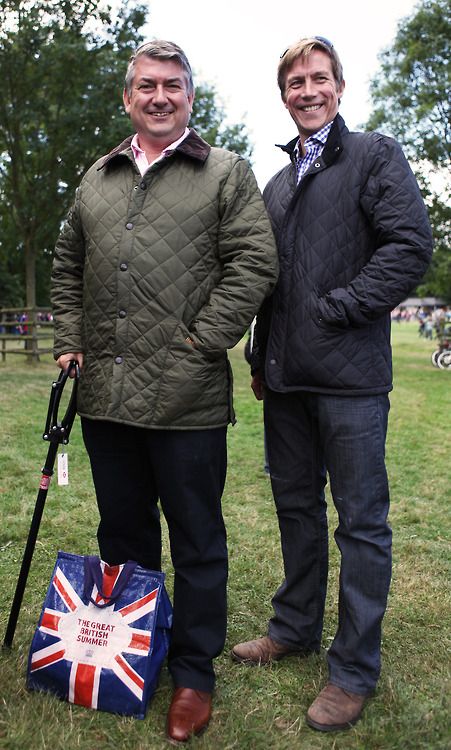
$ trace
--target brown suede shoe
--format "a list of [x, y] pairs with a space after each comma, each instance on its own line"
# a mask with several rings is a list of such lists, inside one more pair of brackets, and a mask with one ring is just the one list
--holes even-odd
[[323, 732], [343, 730], [348, 729], [358, 721], [361, 715], [367, 696], [357, 694], [349, 692], [333, 684], [328, 683], [309, 708], [307, 714], [307, 724], [313, 728]]
[[169, 710], [167, 720], [167, 734], [172, 743], [176, 744], [188, 741], [192, 736], [200, 734], [207, 727], [211, 717], [212, 707], [212, 698], [210, 693], [188, 688], [179, 687], [175, 689]]
[[274, 661], [278, 661], [287, 656], [296, 654], [301, 656], [306, 654], [307, 652], [300, 650], [296, 650], [291, 647], [278, 643], [268, 636], [265, 636], [254, 640], [242, 643], [236, 645], [231, 652], [231, 656], [234, 661], [244, 664], [262, 666]]

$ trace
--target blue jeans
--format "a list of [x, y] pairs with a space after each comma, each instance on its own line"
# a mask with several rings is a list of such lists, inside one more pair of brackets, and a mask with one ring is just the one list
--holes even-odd
[[302, 392], [281, 394], [267, 390], [265, 397], [265, 427], [272, 487], [278, 516], [284, 565], [285, 579], [272, 600], [275, 613], [269, 624], [269, 635], [277, 641], [295, 648], [318, 651], [321, 642], [328, 570], [328, 531], [324, 488], [329, 474], [331, 493], [339, 518], [335, 536], [341, 555], [338, 629], [328, 653], [329, 678], [332, 683], [347, 690], [364, 695], [373, 692], [380, 674], [381, 623], [385, 612], [391, 575], [391, 530], [387, 523], [389, 504], [389, 491], [385, 463], [385, 444], [389, 407], [388, 395], [354, 397]]

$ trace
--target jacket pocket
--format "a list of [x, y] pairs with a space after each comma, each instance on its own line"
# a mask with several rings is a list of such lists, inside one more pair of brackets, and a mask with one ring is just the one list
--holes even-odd
[[188, 342], [189, 330], [182, 322], [176, 321], [168, 347], [161, 376], [161, 386], [159, 390], [157, 410], [159, 422], [171, 426], [202, 427], [210, 427], [228, 424], [230, 410], [229, 377], [226, 354], [219, 358], [211, 360], [200, 350]]

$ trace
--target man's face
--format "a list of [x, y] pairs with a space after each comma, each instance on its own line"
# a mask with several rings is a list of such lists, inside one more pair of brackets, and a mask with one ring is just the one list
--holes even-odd
[[124, 90], [124, 106], [138, 135], [140, 147], [144, 149], [146, 145], [163, 149], [171, 143], [181, 137], [188, 123], [194, 98], [194, 94], [188, 94], [188, 84], [187, 77], [183, 69], [176, 61], [151, 58], [143, 55], [137, 59], [134, 78], [130, 95]]
[[338, 87], [333, 75], [330, 57], [320, 50], [315, 49], [306, 57], [298, 57], [288, 72], [285, 80], [284, 103], [297, 126], [302, 144], [311, 135], [320, 130], [323, 126], [332, 121], [338, 112], [339, 100], [344, 90], [344, 82]]

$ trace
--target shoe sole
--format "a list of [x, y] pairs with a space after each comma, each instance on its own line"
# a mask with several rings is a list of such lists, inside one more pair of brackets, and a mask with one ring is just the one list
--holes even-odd
[[231, 653], [231, 657], [234, 662], [250, 666], [267, 666], [273, 662], [277, 662], [287, 657], [293, 656], [297, 656], [300, 658], [307, 656], [312, 652], [291, 651], [284, 653], [279, 656], [275, 656], [265, 661], [261, 659], [257, 661], [258, 660], [247, 659], [238, 655], [232, 650]]
[[358, 717], [348, 722], [341, 724], [330, 725], [326, 724], [321, 724], [311, 719], [307, 715], [306, 719], [306, 723], [312, 728], [318, 731], [325, 732], [343, 731], [348, 730], [354, 726], [358, 722], [362, 715], [359, 715]]
[[166, 734], [166, 739], [171, 745], [176, 746], [185, 746], [195, 737], [200, 737], [204, 733], [205, 733], [208, 728], [210, 721], [206, 725], [196, 732], [190, 734], [186, 740], [178, 740], [173, 738]]

